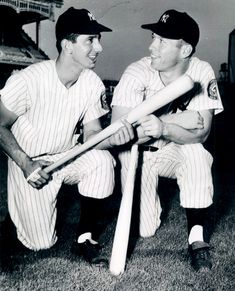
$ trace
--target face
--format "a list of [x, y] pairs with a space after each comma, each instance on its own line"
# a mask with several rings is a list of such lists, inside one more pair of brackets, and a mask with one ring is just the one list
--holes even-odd
[[83, 69], [85, 68], [89, 69], [93, 69], [95, 66], [99, 53], [103, 51], [100, 41], [101, 36], [96, 34], [97, 35], [79, 35], [77, 38], [75, 43], [72, 43], [72, 57], [74, 62]]
[[176, 65], [180, 62], [181, 58], [181, 49], [180, 40], [176, 40], [164, 38], [154, 33], [152, 35], [153, 40], [149, 48], [151, 55], [151, 65], [153, 69], [163, 72], [165, 72], [173, 70]]

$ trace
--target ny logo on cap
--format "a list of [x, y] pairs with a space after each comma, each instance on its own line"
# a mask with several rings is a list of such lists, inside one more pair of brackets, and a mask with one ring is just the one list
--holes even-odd
[[94, 15], [90, 12], [89, 11], [88, 15], [91, 21], [94, 20], [95, 20], [95, 19]]
[[161, 22], [167, 23], [166, 22], [169, 17], [169, 14], [164, 14], [161, 19]]

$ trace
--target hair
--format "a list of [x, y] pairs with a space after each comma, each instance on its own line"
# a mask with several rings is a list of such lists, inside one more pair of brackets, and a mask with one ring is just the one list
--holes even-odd
[[77, 37], [81, 34], [74, 33], [70, 33], [66, 35], [59, 39], [57, 39], [56, 43], [56, 47], [59, 53], [62, 51], [61, 43], [63, 39], [66, 39], [72, 42], [73, 43], [75, 43], [77, 39]]

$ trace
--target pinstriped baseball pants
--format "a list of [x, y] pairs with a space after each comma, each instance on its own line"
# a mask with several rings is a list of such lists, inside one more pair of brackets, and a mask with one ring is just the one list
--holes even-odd
[[[83, 154], [74, 161], [63, 168], [53, 173], [53, 179], [41, 189], [36, 189], [30, 186], [27, 182], [18, 166], [11, 160], [9, 160], [8, 175], [8, 206], [11, 217], [17, 229], [17, 235], [19, 240], [28, 248], [34, 250], [46, 249], [54, 245], [57, 239], [55, 231], [55, 225], [57, 212], [56, 207], [57, 195], [62, 183], [71, 184], [78, 184], [79, 193], [85, 196], [100, 199], [108, 197], [112, 194], [114, 185], [114, 173], [115, 161], [108, 151], [92, 150]], [[65, 153], [51, 156], [44, 156], [39, 158], [51, 161], [55, 161], [65, 155]]]
[[[213, 184], [211, 170], [213, 159], [210, 153], [203, 148], [202, 144], [193, 144], [179, 145], [172, 142], [155, 152], [143, 152], [143, 162], [141, 166], [140, 207], [140, 225], [139, 229], [141, 237], [148, 237], [154, 235], [157, 229], [160, 225], [161, 206], [158, 194], [158, 177], [160, 176], [168, 178], [176, 179], [180, 190], [180, 203], [183, 208], [206, 208], [212, 204], [213, 194]], [[124, 186], [128, 168], [129, 152], [122, 152], [119, 156], [122, 166], [121, 174], [122, 180], [122, 189]]]

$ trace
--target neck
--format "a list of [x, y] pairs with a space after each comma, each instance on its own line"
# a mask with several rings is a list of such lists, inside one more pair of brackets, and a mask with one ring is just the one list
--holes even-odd
[[167, 85], [174, 81], [185, 73], [186, 73], [187, 70], [189, 66], [189, 59], [185, 59], [184, 61], [178, 64], [172, 69], [164, 71], [159, 71], [159, 74], [164, 85]]
[[57, 73], [59, 78], [62, 83], [66, 88], [70, 88], [78, 79], [83, 69], [76, 66], [67, 60], [61, 55], [60, 54], [56, 61], [56, 67]]

